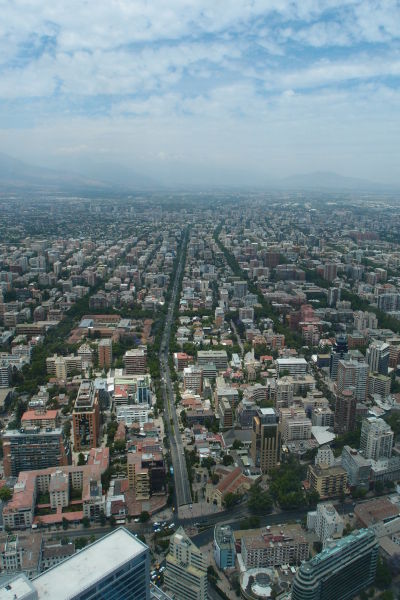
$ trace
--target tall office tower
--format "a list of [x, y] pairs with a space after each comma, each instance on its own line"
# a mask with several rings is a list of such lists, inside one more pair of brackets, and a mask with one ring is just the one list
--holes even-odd
[[343, 434], [354, 430], [356, 425], [356, 412], [357, 400], [352, 390], [346, 389], [336, 395], [336, 399], [334, 423], [334, 428], [337, 433]]
[[333, 281], [337, 276], [337, 264], [335, 263], [326, 263], [323, 268], [323, 278], [328, 281]]
[[105, 338], [100, 340], [98, 347], [98, 354], [99, 366], [102, 368], [106, 367], [107, 368], [111, 367], [112, 361], [112, 340], [109, 338]]
[[337, 375], [337, 390], [339, 394], [348, 389], [354, 390], [354, 394], [358, 402], [362, 402], [365, 401], [367, 388], [368, 372], [368, 364], [365, 362], [360, 362], [352, 360], [340, 360], [338, 364]]
[[99, 430], [100, 423], [98, 398], [92, 381], [88, 380], [83, 380], [79, 388], [73, 411], [73, 425], [74, 445], [75, 451], [79, 452], [83, 449], [93, 448], [98, 446]]
[[[123, 600], [150, 600], [152, 596], [150, 586], [149, 566], [150, 562], [149, 548], [125, 528], [118, 528], [95, 542], [46, 571], [30, 581], [22, 574], [7, 583], [7, 587], [0, 587], [0, 598], [20, 598], [24, 600]], [[160, 590], [160, 598], [165, 597]], [[8, 590], [9, 595], [5, 595]]]
[[344, 336], [337, 336], [336, 340], [331, 352], [330, 361], [330, 378], [335, 381], [337, 376], [337, 372], [339, 360], [340, 360], [346, 357], [348, 353], [348, 348], [347, 337], [343, 335]]
[[278, 423], [278, 416], [273, 408], [262, 408], [258, 410], [258, 415], [253, 418], [253, 425], [251, 449], [251, 455], [255, 465], [259, 467], [264, 474], [275, 468], [281, 457], [281, 435]]
[[367, 350], [366, 355], [366, 359], [369, 365], [370, 372], [375, 372], [384, 375], [388, 374], [390, 347], [386, 342], [379, 341], [375, 341], [370, 344]]
[[7, 430], [3, 435], [3, 459], [4, 473], [6, 477], [12, 476], [16, 478], [21, 471], [29, 471], [51, 467], [68, 465], [70, 461], [70, 449], [69, 445], [65, 440], [61, 429], [42, 430], [38, 427], [30, 427], [19, 430]]
[[166, 560], [165, 582], [168, 592], [171, 593], [176, 600], [207, 600], [207, 563], [203, 555], [200, 551], [185, 533], [184, 529], [181, 526], [172, 537], [170, 541], [169, 551]]
[[360, 443], [360, 450], [362, 451], [365, 458], [376, 460], [390, 458], [392, 453], [394, 434], [390, 427], [382, 418], [371, 417], [363, 420], [362, 425]]
[[322, 552], [300, 566], [294, 579], [292, 591], [292, 600], [349, 600], [355, 597], [359, 592], [373, 583], [375, 577], [378, 553], [378, 544], [372, 529], [363, 529], [327, 546]]
[[338, 300], [340, 300], [341, 294], [341, 289], [336, 287], [332, 287], [328, 289], [328, 293], [327, 302], [329, 307], [335, 307]]

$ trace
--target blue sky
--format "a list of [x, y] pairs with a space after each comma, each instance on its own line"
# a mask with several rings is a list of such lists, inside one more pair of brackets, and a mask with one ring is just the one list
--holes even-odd
[[277, 177], [325, 169], [387, 183], [400, 184], [400, 2], [393, 0], [246, 0], [51, 0], [4, 0], [0, 25], [0, 151], [37, 164], [86, 170], [95, 164], [113, 165], [118, 164], [167, 183], [267, 183]]

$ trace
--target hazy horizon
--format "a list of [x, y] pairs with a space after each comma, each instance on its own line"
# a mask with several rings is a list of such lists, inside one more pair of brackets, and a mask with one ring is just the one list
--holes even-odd
[[206, 0], [171, 0], [167, 5], [159, 0], [76, 2], [11, 2], [3, 7], [0, 70], [0, 151], [35, 165], [116, 179], [133, 173], [163, 185], [260, 185], [304, 173], [327, 172], [400, 187], [399, 152], [400, 7], [394, 0], [380, 1], [255, 0], [251, 2], [233, 0], [217, 3]]

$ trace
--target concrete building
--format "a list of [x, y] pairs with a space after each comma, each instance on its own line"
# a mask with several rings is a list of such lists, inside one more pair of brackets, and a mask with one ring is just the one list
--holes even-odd
[[330, 446], [328, 445], [323, 445], [318, 448], [316, 457], [315, 458], [315, 465], [318, 465], [325, 464], [329, 466], [333, 466], [335, 459], [333, 452]]
[[71, 459], [69, 443], [65, 440], [61, 429], [56, 429], [48, 431], [35, 427], [22, 429], [18, 431], [14, 430], [7, 430], [3, 435], [3, 459], [4, 473], [6, 477], [12, 476], [17, 477], [20, 472], [41, 469], [49, 467], [67, 465]]
[[136, 348], [138, 349], [127, 350], [123, 358], [125, 369], [126, 374], [142, 374], [146, 373], [147, 359], [147, 351], [143, 348]]
[[225, 350], [209, 350], [205, 351], [200, 349], [197, 354], [197, 362], [199, 366], [210, 364], [214, 364], [217, 370], [225, 370], [228, 366], [228, 358], [227, 354]]
[[360, 442], [360, 449], [365, 457], [365, 458], [377, 461], [381, 459], [387, 459], [391, 457], [394, 437], [394, 434], [390, 427], [382, 418], [370, 417], [363, 420], [362, 424]]
[[219, 424], [220, 422], [220, 429], [228, 429], [233, 427], [234, 423], [234, 414], [231, 406], [227, 398], [222, 398], [218, 404], [218, 412], [220, 419]]
[[346, 470], [348, 477], [348, 485], [352, 487], [363, 487], [367, 489], [369, 488], [371, 469], [371, 461], [367, 459], [356, 450], [348, 446], [344, 446], [341, 457], [341, 466]]
[[59, 417], [58, 410], [47, 410], [43, 408], [41, 408], [34, 410], [29, 410], [24, 413], [21, 418], [21, 427], [24, 429], [28, 428], [37, 427], [42, 430], [45, 429], [56, 429], [59, 425]]
[[383, 398], [387, 398], [389, 396], [391, 387], [391, 377], [387, 376], [376, 373], [370, 373], [368, 377], [368, 396], [372, 397], [377, 394]]
[[279, 375], [286, 371], [292, 376], [305, 375], [307, 371], [307, 361], [303, 358], [280, 358], [275, 361], [276, 363], [278, 374]]
[[359, 592], [372, 584], [375, 577], [378, 554], [378, 545], [375, 535], [371, 530], [363, 529], [327, 546], [322, 552], [300, 566], [294, 579], [292, 591], [292, 600], [352, 600]]
[[113, 358], [112, 353], [112, 340], [109, 338], [101, 339], [98, 345], [98, 360], [100, 368], [111, 368]]
[[278, 416], [273, 408], [265, 408], [258, 411], [258, 415], [253, 418], [253, 428], [252, 435], [251, 456], [255, 466], [259, 467], [264, 474], [275, 468], [280, 461], [281, 455], [281, 434], [278, 422]]
[[254, 568], [275, 566], [293, 564], [297, 564], [302, 561], [307, 560], [309, 556], [309, 544], [300, 526], [296, 525], [282, 525], [280, 526], [271, 526], [261, 531], [253, 530], [240, 532], [235, 535], [241, 535], [241, 557], [246, 568]]
[[312, 511], [307, 514], [307, 528], [315, 532], [321, 542], [325, 545], [328, 539], [336, 539], [342, 537], [344, 526], [343, 518], [338, 513], [332, 504], [328, 503], [319, 503], [317, 507], [316, 511]]
[[183, 372], [184, 386], [184, 391], [189, 390], [197, 394], [201, 394], [203, 386], [203, 368], [193, 365], [188, 367], [184, 368]]
[[99, 436], [100, 418], [98, 398], [92, 381], [88, 380], [83, 380], [79, 388], [72, 415], [73, 421], [74, 450], [78, 452], [84, 449], [94, 448], [98, 446]]
[[169, 551], [166, 558], [165, 584], [168, 592], [177, 600], [207, 600], [207, 562], [204, 556], [186, 534], [181, 526], [170, 539]]
[[359, 362], [355, 360], [339, 360], [337, 372], [337, 391], [339, 395], [345, 390], [352, 389], [355, 397], [358, 402], [362, 402], [365, 401], [367, 388], [368, 370], [369, 368], [368, 363], [363, 362]]
[[352, 390], [348, 389], [345, 389], [336, 395], [334, 425], [336, 433], [343, 434], [354, 430], [356, 425], [356, 414], [357, 400]]
[[388, 374], [390, 347], [388, 343], [378, 340], [371, 342], [371, 343], [366, 352], [366, 359], [369, 365], [369, 370], [374, 373], [378, 373], [382, 375], [386, 375]]
[[345, 492], [347, 483], [347, 472], [340, 466], [330, 466], [322, 464], [320, 465], [309, 465], [308, 472], [308, 479], [311, 490], [317, 491], [321, 499], [337, 497]]
[[213, 543], [214, 557], [215, 561], [219, 569], [224, 570], [235, 567], [236, 552], [235, 545], [235, 541], [232, 529], [229, 525], [216, 525], [214, 529], [214, 545]]

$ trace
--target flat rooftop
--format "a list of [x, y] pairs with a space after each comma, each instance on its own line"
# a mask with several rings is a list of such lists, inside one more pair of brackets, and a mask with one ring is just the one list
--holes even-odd
[[147, 546], [130, 533], [126, 529], [121, 527], [95, 542], [34, 579], [33, 584], [38, 593], [40, 600], [66, 600], [72, 597], [93, 585], [100, 579], [128, 561], [138, 556], [147, 550]]

